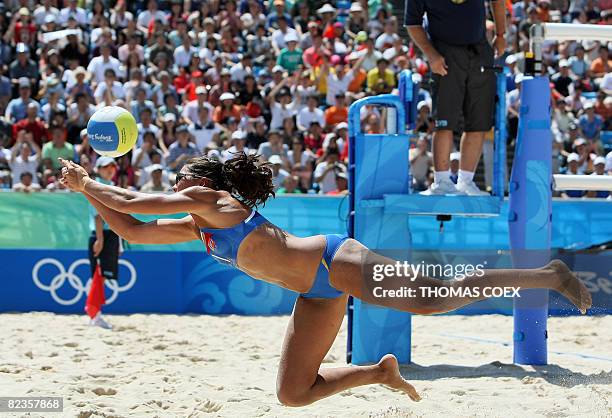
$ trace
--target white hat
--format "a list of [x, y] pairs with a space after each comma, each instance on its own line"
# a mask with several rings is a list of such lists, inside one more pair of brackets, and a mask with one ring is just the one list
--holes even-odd
[[298, 38], [296, 34], [293, 32], [289, 32], [286, 36], [285, 34], [284, 40], [286, 43], [291, 42], [298, 42]]
[[353, 2], [350, 7], [349, 12], [358, 12], [363, 11], [363, 8], [359, 2]]
[[612, 151], [611, 151], [607, 154], [606, 159], [606, 170], [612, 170]]
[[597, 156], [594, 160], [593, 164], [596, 165], [601, 164], [605, 165], [606, 163], [606, 158], [602, 156]]
[[232, 140], [235, 139], [244, 139], [245, 137], [245, 135], [243, 131], [239, 130], [232, 132], [231, 138]]
[[460, 152], [454, 152], [450, 154], [450, 161], [459, 161], [461, 156]]
[[80, 137], [82, 138], [88, 135], [87, 129], [85, 128], [80, 131]]
[[336, 9], [328, 3], [327, 3], [319, 9], [318, 8], [317, 13], [321, 14], [326, 13], [335, 13]]
[[219, 100], [221, 101], [228, 100], [235, 100], [235, 95], [231, 93], [227, 92], [221, 95]]
[[196, 95], [201, 94], [205, 94], [207, 91], [205, 86], [199, 85], [201, 86], [196, 87], [195, 91]]
[[417, 111], [420, 111], [424, 106], [428, 106], [429, 108], [429, 104], [425, 100], [421, 100], [423, 101], [418, 102], [417, 107]]
[[559, 62], [559, 67], [561, 68], [565, 67], [565, 68], [569, 67], [569, 62], [565, 59], [561, 59]]
[[284, 72], [285, 71], [283, 67], [279, 65], [275, 65], [272, 69], [272, 73], [280, 72]]
[[274, 165], [280, 165], [282, 164], [282, 160], [280, 156], [275, 154], [276, 155], [272, 155], [268, 160], [268, 162]]
[[572, 153], [568, 155], [567, 160], [568, 163], [573, 162], [573, 161], [578, 162], [580, 158], [578, 154], [574, 153]]
[[348, 129], [348, 124], [345, 122], [339, 122], [335, 127], [335, 131], [337, 131], [341, 129]]
[[594, 109], [594, 105], [593, 101], [586, 101], [583, 107], [585, 110], [590, 109]]
[[150, 173], [151, 173], [155, 171], [162, 170], [163, 172], [164, 167], [160, 164], [153, 164], [149, 166], [145, 169]]
[[576, 138], [573, 143], [574, 146], [578, 146], [585, 145], [587, 143], [585, 139], [583, 138]]
[[18, 80], [19, 87], [30, 87], [31, 85], [30, 80], [26, 77], [20, 77]]
[[174, 113], [169, 112], [164, 115], [162, 119], [164, 123], [165, 122], [176, 121], [176, 117]]
[[517, 59], [516, 55], [515, 54], [511, 54], [506, 57], [505, 62], [508, 66], [509, 65], [516, 63]]

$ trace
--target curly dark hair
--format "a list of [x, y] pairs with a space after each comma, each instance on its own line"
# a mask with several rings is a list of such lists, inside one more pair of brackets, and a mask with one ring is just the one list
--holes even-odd
[[272, 180], [273, 174], [269, 163], [259, 163], [259, 155], [247, 155], [242, 152], [237, 154], [232, 158], [223, 163], [218, 160], [204, 156], [190, 159], [186, 164], [189, 171], [195, 175], [208, 178], [213, 181], [213, 189], [227, 191], [250, 208], [255, 208], [260, 205], [265, 205], [266, 200], [271, 196], [275, 197], [274, 186]]

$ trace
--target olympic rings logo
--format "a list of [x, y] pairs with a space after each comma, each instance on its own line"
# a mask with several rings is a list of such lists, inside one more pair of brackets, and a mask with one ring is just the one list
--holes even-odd
[[[56, 259], [52, 258], [45, 258], [38, 261], [34, 266], [32, 272], [32, 278], [37, 287], [44, 291], [48, 291], [56, 302], [66, 306], [75, 304], [81, 299], [83, 295], [87, 295], [92, 281], [90, 277], [83, 286], [83, 280], [75, 274], [76, 268], [82, 265], [89, 265], [89, 259], [81, 259], [74, 261], [66, 271], [64, 265]], [[136, 281], [137, 277], [136, 270], [132, 264], [127, 260], [121, 259], [118, 264], [124, 266], [130, 271], [130, 278], [127, 284], [121, 286], [114, 280], [105, 280], [104, 283], [112, 292], [111, 296], [106, 301], [106, 305], [113, 303], [117, 298], [119, 293], [127, 291], [132, 288]], [[42, 283], [39, 277], [39, 272], [42, 267], [49, 264], [56, 267], [58, 272], [51, 280], [48, 285]], [[69, 299], [63, 299], [56, 292], [63, 287], [66, 282], [76, 291], [75, 296]]]

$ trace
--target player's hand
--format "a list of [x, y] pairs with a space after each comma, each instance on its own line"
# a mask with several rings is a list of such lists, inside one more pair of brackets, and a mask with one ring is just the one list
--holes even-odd
[[493, 39], [493, 46], [495, 50], [496, 55], [494, 56], [497, 58], [501, 56], [505, 53], [506, 43], [504, 36], [500, 36], [495, 36]]
[[89, 181], [89, 176], [86, 170], [82, 167], [76, 163], [59, 158], [59, 160], [63, 167], [61, 171], [61, 181], [65, 186], [74, 191], [81, 192], [84, 190], [85, 184], [88, 179]]
[[445, 60], [443, 56], [436, 52], [432, 56], [428, 57], [429, 65], [433, 73], [438, 74], [445, 77], [448, 73], [448, 67], [445, 62]]
[[93, 245], [93, 249], [92, 247], [94, 257], [98, 257], [102, 250], [104, 245], [104, 241], [99, 239], [96, 239]]

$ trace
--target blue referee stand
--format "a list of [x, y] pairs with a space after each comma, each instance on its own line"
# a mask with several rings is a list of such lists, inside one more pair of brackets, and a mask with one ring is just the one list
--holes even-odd
[[[399, 75], [399, 96], [388, 94], [364, 98], [353, 103], [349, 109], [349, 235], [376, 252], [383, 254], [390, 251], [399, 261], [410, 260], [411, 238], [409, 223], [409, 215], [498, 216], [505, 193], [506, 137], [506, 73], [497, 73], [497, 95], [494, 149], [494, 178], [492, 195], [481, 197], [451, 196], [423, 196], [412, 193], [409, 159], [410, 140], [416, 117], [416, 108], [419, 86], [412, 82], [412, 74], [406, 70]], [[551, 181], [550, 93], [547, 79], [543, 77], [527, 78], [523, 83], [521, 95], [521, 117], [514, 163], [509, 187], [510, 199], [509, 229], [515, 267], [540, 267], [548, 262], [550, 249]], [[411, 359], [411, 317], [409, 313], [379, 307], [351, 298], [348, 310], [349, 325], [347, 359], [352, 364], [377, 363], [384, 354], [393, 353], [401, 363], [409, 363]], [[521, 291], [521, 297], [514, 302], [514, 362], [522, 364], [546, 364], [546, 341], [547, 291]], [[387, 132], [383, 134], [369, 134], [362, 132], [360, 114], [365, 105], [387, 108]]]

